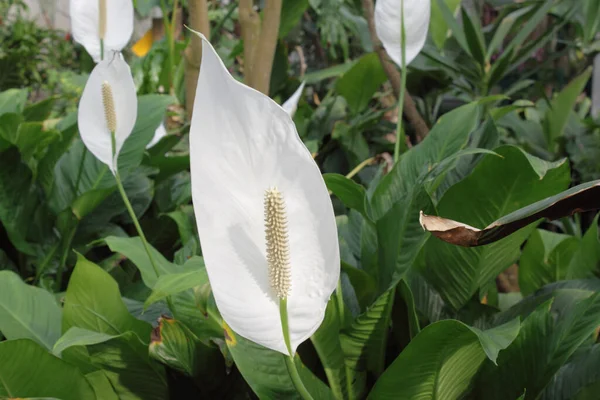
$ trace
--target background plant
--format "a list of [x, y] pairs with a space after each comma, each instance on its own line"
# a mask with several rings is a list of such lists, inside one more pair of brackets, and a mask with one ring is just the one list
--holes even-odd
[[[432, 24], [426, 48], [407, 69], [408, 92], [429, 132], [423, 136], [405, 111], [407, 142], [401, 144], [400, 162], [392, 163], [397, 115], [392, 76], [381, 60], [370, 32], [368, 2], [340, 1], [334, 24], [327, 2], [283, 0], [267, 94], [281, 103], [304, 81], [307, 85], [294, 118], [298, 132], [320, 166], [334, 202], [340, 244], [342, 277], [319, 330], [299, 348], [297, 362], [303, 382], [314, 398], [412, 398], [593, 399], [598, 387], [600, 300], [598, 296], [600, 255], [597, 215], [593, 210], [551, 221], [538, 221], [492, 244], [468, 249], [446, 244], [422, 229], [418, 214], [438, 215], [481, 228], [534, 202], [563, 193], [567, 188], [598, 178], [598, 123], [591, 111], [590, 65], [597, 50], [595, 1], [488, 1], [484, 2], [432, 1]], [[137, 123], [118, 160], [124, 186], [158, 263], [158, 273], [153, 270], [107, 167], [85, 152], [77, 128], [74, 106], [90, 69], [71, 55], [56, 59], [73, 66], [71, 103], [62, 103], [66, 85], [53, 96], [37, 96], [37, 81], [24, 81], [0, 94], [0, 333], [0, 396], [72, 398], [293, 398], [297, 396], [281, 356], [246, 340], [223, 325], [206, 276], [192, 209], [186, 100], [184, 48], [194, 48], [188, 32], [183, 30], [169, 41], [157, 41], [143, 59], [127, 53], [137, 83], [139, 107]], [[211, 24], [196, 25], [190, 13], [202, 2], [165, 3], [168, 21], [181, 9], [183, 22], [207, 35], [235, 78], [247, 79], [241, 15], [236, 3], [208, 2], [197, 9]], [[170, 134], [146, 150], [158, 126], [164, 121]], [[136, 1], [139, 14], [152, 2]], [[257, 3], [257, 16], [267, 17]]]

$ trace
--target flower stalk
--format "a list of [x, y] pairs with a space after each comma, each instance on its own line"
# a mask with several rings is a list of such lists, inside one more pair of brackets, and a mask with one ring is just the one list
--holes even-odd
[[106, 0], [99, 0], [99, 16], [98, 35], [100, 42], [100, 59], [103, 60], [104, 58], [104, 39], [106, 34], [107, 20]]
[[394, 163], [397, 163], [400, 155], [400, 146], [401, 142], [404, 142], [403, 121], [404, 101], [406, 90], [406, 78], [407, 74], [406, 67], [406, 34], [404, 16], [405, 18], [404, 0], [401, 0], [401, 50], [402, 54], [401, 61], [401, 68], [402, 72], [401, 77], [401, 84], [398, 103], [398, 117], [394, 157]]
[[159, 276], [159, 271], [150, 250], [148, 243], [130, 202], [124, 189], [117, 165], [116, 137], [115, 133], [117, 129], [117, 122], [114, 98], [111, 85], [106, 80], [102, 84], [102, 103], [104, 107], [104, 111], [107, 127], [110, 132], [114, 170], [114, 174], [118, 189], [136, 229], [139, 235], [154, 271], [157, 277]]

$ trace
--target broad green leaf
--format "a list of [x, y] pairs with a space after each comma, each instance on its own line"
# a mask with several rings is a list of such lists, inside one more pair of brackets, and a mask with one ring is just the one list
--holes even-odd
[[96, 395], [97, 399], [115, 400], [119, 400], [119, 398], [103, 370], [99, 370], [93, 372], [87, 373], [85, 376], [87, 380], [92, 387]]
[[[532, 164], [530, 158], [520, 149], [509, 146], [504, 146], [495, 150], [502, 158], [490, 155], [484, 157], [470, 176], [450, 188], [444, 195], [437, 207], [440, 215], [455, 217], [470, 225], [485, 225], [498, 218], [535, 201], [552, 195], [567, 187], [570, 179], [568, 164], [564, 163], [549, 170], [542, 179]], [[422, 274], [454, 309], [458, 309], [468, 301], [482, 285], [486, 284], [518, 259], [521, 245], [533, 230], [533, 225], [514, 234], [488, 246], [473, 248], [464, 248], [448, 244], [436, 238], [431, 238], [424, 247], [425, 263], [419, 270]]]
[[303, 16], [309, 5], [309, 0], [284, 0], [280, 17], [279, 32], [279, 38], [284, 39], [296, 26], [300, 24]]
[[570, 262], [580, 246], [580, 242], [578, 238], [542, 230], [537, 230], [533, 232], [523, 250], [519, 263], [519, 286], [523, 295], [527, 295], [547, 284], [565, 279], [568, 273]]
[[209, 347], [203, 343], [188, 329], [184, 325], [174, 319], [161, 318], [158, 327], [155, 331], [149, 350], [150, 357], [194, 379], [204, 396], [218, 396], [219, 388], [225, 377], [226, 369], [223, 357], [216, 346]]
[[4, 227], [12, 244], [21, 252], [31, 255], [36, 254], [32, 244], [28, 242], [27, 235], [28, 229], [31, 223], [31, 217], [35, 210], [38, 206], [39, 200], [35, 186], [33, 186], [32, 174], [28, 167], [22, 163], [18, 151], [13, 148], [0, 153], [0, 221]]
[[49, 97], [36, 103], [26, 107], [23, 111], [23, 115], [26, 121], [39, 122], [46, 120], [50, 115], [58, 97]]
[[[347, 374], [351, 372], [346, 367], [345, 360], [340, 341], [340, 333], [341, 325], [338, 301], [339, 297], [333, 296], [327, 304], [324, 320], [319, 328], [312, 336], [311, 340], [318, 354], [326, 374], [329, 385], [335, 398], [343, 399], [348, 397], [348, 393], [352, 393], [351, 385], [353, 380], [353, 376]], [[340, 307], [345, 307], [342, 303]], [[355, 394], [360, 396], [360, 393]]]
[[347, 367], [357, 375], [357, 379], [361, 379], [359, 376], [367, 371], [372, 371], [377, 376], [383, 372], [384, 367], [388, 332], [394, 296], [394, 290], [389, 290], [382, 295], [362, 314], [357, 317], [349, 328], [343, 330], [340, 336], [341, 344], [345, 355]]
[[[585, 396], [586, 388], [591, 389], [600, 382], [600, 344], [596, 344], [589, 348], [583, 348], [578, 351], [569, 362], [561, 367], [544, 390], [541, 397], [542, 400], [571, 399], [579, 399]], [[591, 396], [586, 398], [591, 400], [598, 392], [590, 391]]]
[[340, 79], [336, 82], [336, 89], [338, 93], [346, 99], [349, 109], [353, 114], [357, 114], [366, 108], [374, 95], [379, 88], [387, 79], [382, 66], [376, 53], [371, 53], [365, 55], [359, 59], [357, 63], [353, 65], [351, 69], [344, 73]]
[[[234, 333], [228, 326], [224, 325], [226, 343], [237, 367], [248, 384], [259, 398], [272, 399], [278, 398], [287, 399], [301, 399], [292, 382], [284, 360], [287, 356], [256, 344]], [[297, 354], [294, 359], [303, 384], [314, 399], [330, 399], [334, 398], [329, 388], [307, 368], [303, 364]]]
[[36, 343], [27, 339], [19, 339], [0, 342], [0, 397], [17, 398], [48, 397], [66, 400], [96, 399], [93, 389], [80, 371], [74, 366], [54, 356]]
[[496, 366], [489, 363], [484, 366], [478, 379], [477, 394], [491, 400], [497, 399], [518, 398], [526, 388], [526, 397], [534, 399], [539, 397], [552, 378], [576, 351], [594, 332], [600, 323], [600, 293], [595, 293], [572, 304], [556, 317], [549, 311], [551, 302], [544, 303], [528, 316], [523, 323], [518, 337], [508, 349], [500, 354]]
[[519, 320], [514, 320], [504, 325], [484, 331], [471, 327], [455, 320], [446, 320], [432, 324], [419, 333], [401, 353], [378, 380], [369, 395], [369, 399], [414, 399], [418, 398], [429, 399], [456, 399], [464, 396], [483, 362], [487, 358], [495, 363], [500, 351], [506, 349], [513, 341], [519, 332]]
[[205, 269], [201, 269], [178, 273], [172, 273], [160, 276], [157, 280], [152, 293], [147, 299], [145, 303], [145, 307], [171, 296], [197, 287], [201, 290], [210, 290], [209, 286], [208, 276]]
[[50, 350], [61, 334], [61, 324], [62, 312], [53, 295], [43, 289], [25, 284], [18, 275], [10, 271], [0, 271], [0, 333], [9, 340], [20, 339], [31, 339]]
[[426, 138], [419, 145], [414, 147], [404, 154], [389, 174], [384, 177], [377, 187], [371, 199], [371, 217], [375, 222], [382, 217], [403, 197], [413, 189], [419, 177], [430, 170], [435, 165], [452, 156], [467, 145], [470, 133], [476, 128], [478, 117], [478, 103], [474, 102], [458, 108], [440, 117]]
[[[443, 16], [441, 8], [437, 0], [433, 0], [431, 6], [431, 16], [429, 30], [434, 42], [439, 49], [442, 49], [446, 40], [449, 35], [449, 27]], [[438, 0], [445, 3], [445, 4], [452, 14], [455, 14], [459, 7], [462, 0]]]
[[566, 279], [577, 279], [588, 278], [594, 274], [600, 268], [600, 238], [598, 230], [598, 221], [600, 217], [599, 213], [592, 223], [590, 227], [581, 240], [581, 244], [571, 261], [567, 274]]
[[82, 256], [78, 254], [78, 260], [70, 279], [65, 298], [63, 313], [63, 333], [73, 326], [91, 331], [115, 336], [130, 331], [134, 332], [142, 340], [149, 342], [151, 329], [150, 325], [135, 318], [128, 312], [121, 298], [118, 286], [111, 276], [99, 267], [87, 260]]
[[366, 196], [366, 191], [364, 187], [350, 179], [338, 174], [329, 173], [322, 175], [329, 190], [344, 203], [345, 206], [349, 208], [357, 211], [367, 218], [365, 206]]
[[576, 78], [552, 100], [551, 105], [545, 116], [544, 125], [548, 145], [551, 146], [557, 138], [563, 136], [565, 128], [577, 101], [577, 99], [582, 92], [590, 77], [593, 69], [590, 67], [582, 74]]
[[23, 111], [28, 95], [28, 89], [9, 89], [0, 93], [0, 115], [8, 113], [14, 113], [19, 114]]
[[111, 236], [104, 239], [111, 251], [120, 253], [131, 260], [139, 268], [143, 280], [147, 287], [153, 288], [159, 276], [172, 273], [183, 272], [182, 268], [166, 260], [163, 255], [151, 246], [150, 249], [153, 259], [156, 264], [157, 271], [155, 271], [142, 242], [141, 238], [137, 237], [126, 238], [122, 237]]
[[149, 357], [147, 344], [141, 341], [140, 337], [132, 331], [117, 335], [104, 334], [78, 328], [71, 328], [58, 342], [54, 352], [63, 352], [84, 347], [86, 367], [102, 371], [112, 386], [119, 399], [159, 400], [167, 398], [168, 385], [164, 367]]

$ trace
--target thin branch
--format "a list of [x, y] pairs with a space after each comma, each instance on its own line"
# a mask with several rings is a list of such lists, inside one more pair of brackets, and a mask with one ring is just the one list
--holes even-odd
[[282, 0], [266, 0], [265, 3], [264, 15], [261, 28], [259, 41], [260, 45], [255, 48], [254, 52], [252, 70], [252, 86], [256, 89], [268, 96], [269, 92], [270, 80], [279, 34], [280, 19], [282, 6]]
[[240, 0], [239, 5], [239, 20], [241, 27], [241, 31], [244, 44], [244, 71], [245, 83], [250, 86], [253, 86], [253, 71], [255, 50], [258, 46], [261, 27], [260, 17], [253, 7], [253, 0]]
[[[191, 119], [197, 84], [200, 71], [202, 48], [201, 39], [196, 35], [192, 33], [191, 39], [185, 50], [185, 76], [186, 98], [186, 108], [189, 118]], [[201, 32], [210, 40], [210, 25], [208, 15], [208, 7], [207, 0], [188, 0], [189, 20], [191, 29]]]
[[[367, 20], [371, 39], [374, 48], [378, 55], [383, 68], [392, 86], [395, 97], [398, 99], [401, 85], [401, 75], [393, 61], [389, 57], [377, 35], [375, 25], [373, 0], [362, 0], [363, 11]], [[426, 137], [429, 132], [429, 128], [417, 109], [414, 100], [406, 90], [404, 104], [404, 115], [413, 127], [415, 131], [417, 141], [420, 142]]]

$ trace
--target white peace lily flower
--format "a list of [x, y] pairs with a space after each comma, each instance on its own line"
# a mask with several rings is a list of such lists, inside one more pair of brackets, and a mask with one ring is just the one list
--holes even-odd
[[[390, 57], [398, 66], [402, 66], [401, 32], [402, 18], [402, 11], [401, 0], [377, 0], [375, 7], [375, 22], [377, 34], [383, 45]], [[428, 31], [431, 9], [431, 0], [404, 0], [404, 22], [406, 38], [406, 65], [413, 61], [422, 49], [426, 40]]]
[[73, 37], [76, 42], [83, 45], [95, 62], [99, 62], [101, 58], [101, 40], [103, 41], [104, 53], [105, 57], [114, 51], [120, 52], [127, 44], [132, 37], [134, 22], [134, 9], [132, 0], [70, 0], [70, 15]]
[[146, 147], [146, 149], [148, 149], [152, 147], [156, 144], [164, 137], [168, 134], [167, 133], [164, 123], [161, 123], [159, 127], [157, 128], [153, 137]]
[[190, 133], [190, 147], [193, 201], [204, 258], [216, 303], [225, 322], [238, 334], [266, 347], [289, 355], [284, 339], [280, 317], [280, 301], [287, 302], [291, 353], [315, 332], [322, 322], [327, 303], [338, 282], [340, 271], [340, 262], [335, 219], [329, 195], [321, 174], [310, 153], [300, 139], [290, 117], [285, 110], [265, 95], [238, 82], [229, 73], [210, 43], [202, 35], [203, 53]]
[[[120, 53], [108, 54], [106, 59], [97, 64], [90, 75], [83, 92], [78, 109], [78, 124], [81, 138], [89, 151], [110, 168], [115, 175], [118, 155], [125, 141], [132, 131], [137, 117], [137, 100], [135, 87], [129, 66], [123, 59]], [[114, 131], [115, 140], [114, 157], [111, 131]]]
[[299, 101], [303, 92], [305, 86], [305, 82], [302, 82], [301, 84], [291, 97], [282, 104], [282, 108], [287, 112], [290, 117], [293, 117], [297, 109]]

